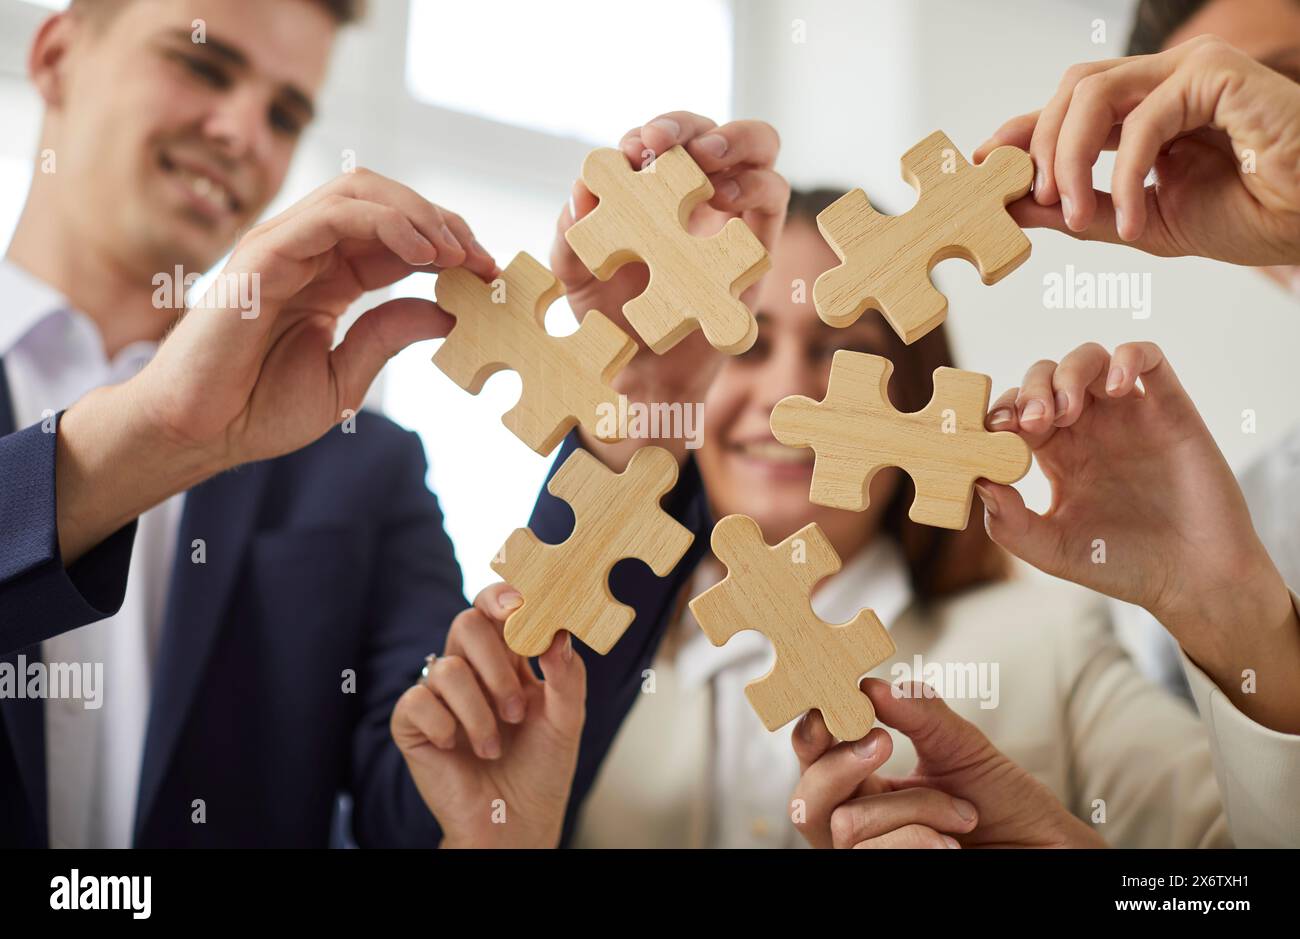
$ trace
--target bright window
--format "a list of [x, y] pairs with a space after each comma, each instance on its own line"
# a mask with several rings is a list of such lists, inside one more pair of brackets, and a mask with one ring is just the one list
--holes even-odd
[[7, 248], [17, 224], [27, 195], [32, 171], [32, 164], [30, 160], [0, 156], [0, 255]]
[[[477, 397], [464, 392], [430, 362], [442, 340], [418, 343], [398, 354], [385, 368], [382, 401], [383, 412], [421, 436], [430, 464], [429, 484], [441, 502], [447, 531], [455, 546], [469, 598], [499, 578], [489, 564], [512, 530], [526, 525], [551, 459], [538, 456], [502, 425], [500, 416], [517, 402], [521, 388], [517, 374], [507, 371], [492, 376]], [[503, 268], [522, 249], [546, 264], [564, 193], [533, 189], [515, 182], [471, 176], [444, 169], [426, 179], [414, 178], [407, 181], [432, 200], [463, 213], [481, 242], [490, 249]], [[578, 327], [565, 299], [553, 304], [545, 321], [549, 331], [559, 336]], [[419, 273], [396, 285], [392, 295], [434, 297], [434, 277]]]
[[731, 115], [733, 27], [729, 0], [657, 0], [653, 3], [568, 0], [552, 3], [523, 0], [466, 3], [449, 0], [412, 0], [407, 52], [407, 82], [413, 97], [426, 103], [514, 125], [609, 146], [643, 116], [687, 108], [723, 123]]

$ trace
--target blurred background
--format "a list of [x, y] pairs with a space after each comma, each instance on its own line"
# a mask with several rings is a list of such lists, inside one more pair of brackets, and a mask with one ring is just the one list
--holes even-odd
[[[1070, 63], [1122, 55], [1133, 4], [1125, 0], [657, 0], [653, 3], [599, 0], [371, 0], [367, 20], [343, 35], [318, 120], [307, 134], [272, 215], [354, 162], [411, 184], [428, 198], [463, 214], [503, 265], [519, 250], [547, 259], [555, 222], [585, 153], [665, 110], [690, 109], [723, 121], [736, 117], [766, 119], [779, 129], [785, 146], [778, 166], [796, 185], [860, 186], [886, 212], [906, 212], [916, 197], [899, 173], [900, 154], [935, 129], [943, 129], [966, 156], [1007, 118], [1043, 105]], [[1157, 260], [1123, 248], [1082, 244], [1052, 232], [1031, 232], [1031, 259], [993, 288], [983, 287], [973, 266], [957, 259], [943, 262], [934, 276], [950, 300], [949, 323], [959, 365], [992, 375], [995, 397], [1039, 358], [1057, 358], [1081, 342], [1153, 339], [1164, 347], [1235, 469], [1240, 469], [1300, 419], [1291, 351], [1300, 343], [1300, 300], [1251, 271], [1200, 260]], [[525, 523], [548, 464], [503, 429], [498, 418], [519, 396], [514, 374], [498, 373], [476, 399], [465, 394], [429, 363], [437, 343], [423, 343], [392, 360], [370, 403], [421, 434], [470, 594], [496, 579], [487, 564], [511, 529]], [[0, 139], [0, 245], [7, 244], [26, 192], [37, 142], [38, 98], [25, 79], [26, 45], [40, 20], [59, 0], [0, 0], [0, 109], [7, 127]], [[1061, 310], [1044, 305], [1045, 277], [1066, 275], [1067, 264], [1080, 273], [1150, 273], [1150, 316], [1137, 320], [1129, 310]], [[1047, 484], [1036, 471], [1020, 485], [1032, 507], [1046, 508]], [[576, 326], [563, 301], [547, 317], [552, 332], [567, 333]], [[400, 284], [400, 293], [433, 296], [431, 277]], [[1254, 411], [1254, 431], [1242, 427], [1246, 410]]]

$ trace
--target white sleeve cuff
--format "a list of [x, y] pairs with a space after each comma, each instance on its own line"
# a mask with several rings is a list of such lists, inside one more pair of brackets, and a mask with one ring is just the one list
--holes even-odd
[[[1300, 735], [1287, 734], [1264, 727], [1243, 714], [1211, 679], [1180, 650], [1182, 661], [1197, 708], [1208, 731], [1215, 771], [1232, 839], [1238, 847], [1300, 847]], [[1300, 612], [1300, 599], [1292, 592], [1292, 601]]]

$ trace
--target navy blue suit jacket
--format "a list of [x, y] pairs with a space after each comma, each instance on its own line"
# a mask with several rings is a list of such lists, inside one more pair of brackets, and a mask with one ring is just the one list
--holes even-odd
[[[426, 653], [441, 650], [452, 618], [467, 605], [459, 572], [436, 499], [425, 485], [426, 464], [419, 438], [382, 417], [361, 412], [353, 435], [336, 430], [296, 453], [217, 475], [189, 492], [181, 525], [153, 686], [135, 825], [136, 846], [326, 846], [337, 792], [351, 794], [353, 835], [361, 846], [435, 846], [440, 835], [389, 735], [389, 715], [399, 695], [414, 681]], [[123, 598], [135, 524], [124, 528], [66, 569], [58, 553], [54, 493], [56, 437], [36, 426], [14, 433], [6, 383], [0, 370], [0, 661], [39, 660], [41, 640], [115, 613]], [[638, 561], [621, 561], [610, 578], [615, 595], [636, 609], [635, 623], [606, 657], [577, 644], [589, 671], [587, 719], [564, 835], [572, 834], [576, 811], [636, 694], [682, 585], [707, 545], [708, 515], [693, 462], [664, 506], [696, 535], [695, 543], [673, 574], [660, 580]], [[45, 846], [48, 832], [42, 700], [0, 699], [0, 846]], [[542, 491], [529, 526], [546, 542], [562, 541], [573, 525], [568, 505]], [[206, 564], [191, 563], [193, 540], [205, 541]], [[206, 823], [192, 823], [194, 799], [205, 802]], [[355, 671], [355, 693], [342, 693], [347, 669]], [[571, 435], [555, 464], [576, 446]]]

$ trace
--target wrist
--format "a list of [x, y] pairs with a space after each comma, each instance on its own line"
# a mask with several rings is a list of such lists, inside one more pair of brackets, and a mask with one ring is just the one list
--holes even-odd
[[223, 468], [218, 460], [198, 448], [179, 445], [148, 419], [147, 414], [137, 403], [135, 386], [131, 382], [95, 389], [62, 414], [57, 430], [55, 482], [59, 547], [65, 564], [70, 564], [93, 547], [155, 505], [205, 479]]
[[1179, 604], [1148, 609], [1199, 666], [1212, 676], [1239, 671], [1243, 662], [1258, 662], [1275, 654], [1290, 622], [1296, 617], [1291, 594], [1280, 574], [1265, 553], [1256, 569], [1258, 576], [1234, 581], [1230, 588], [1222, 588], [1186, 598]]

